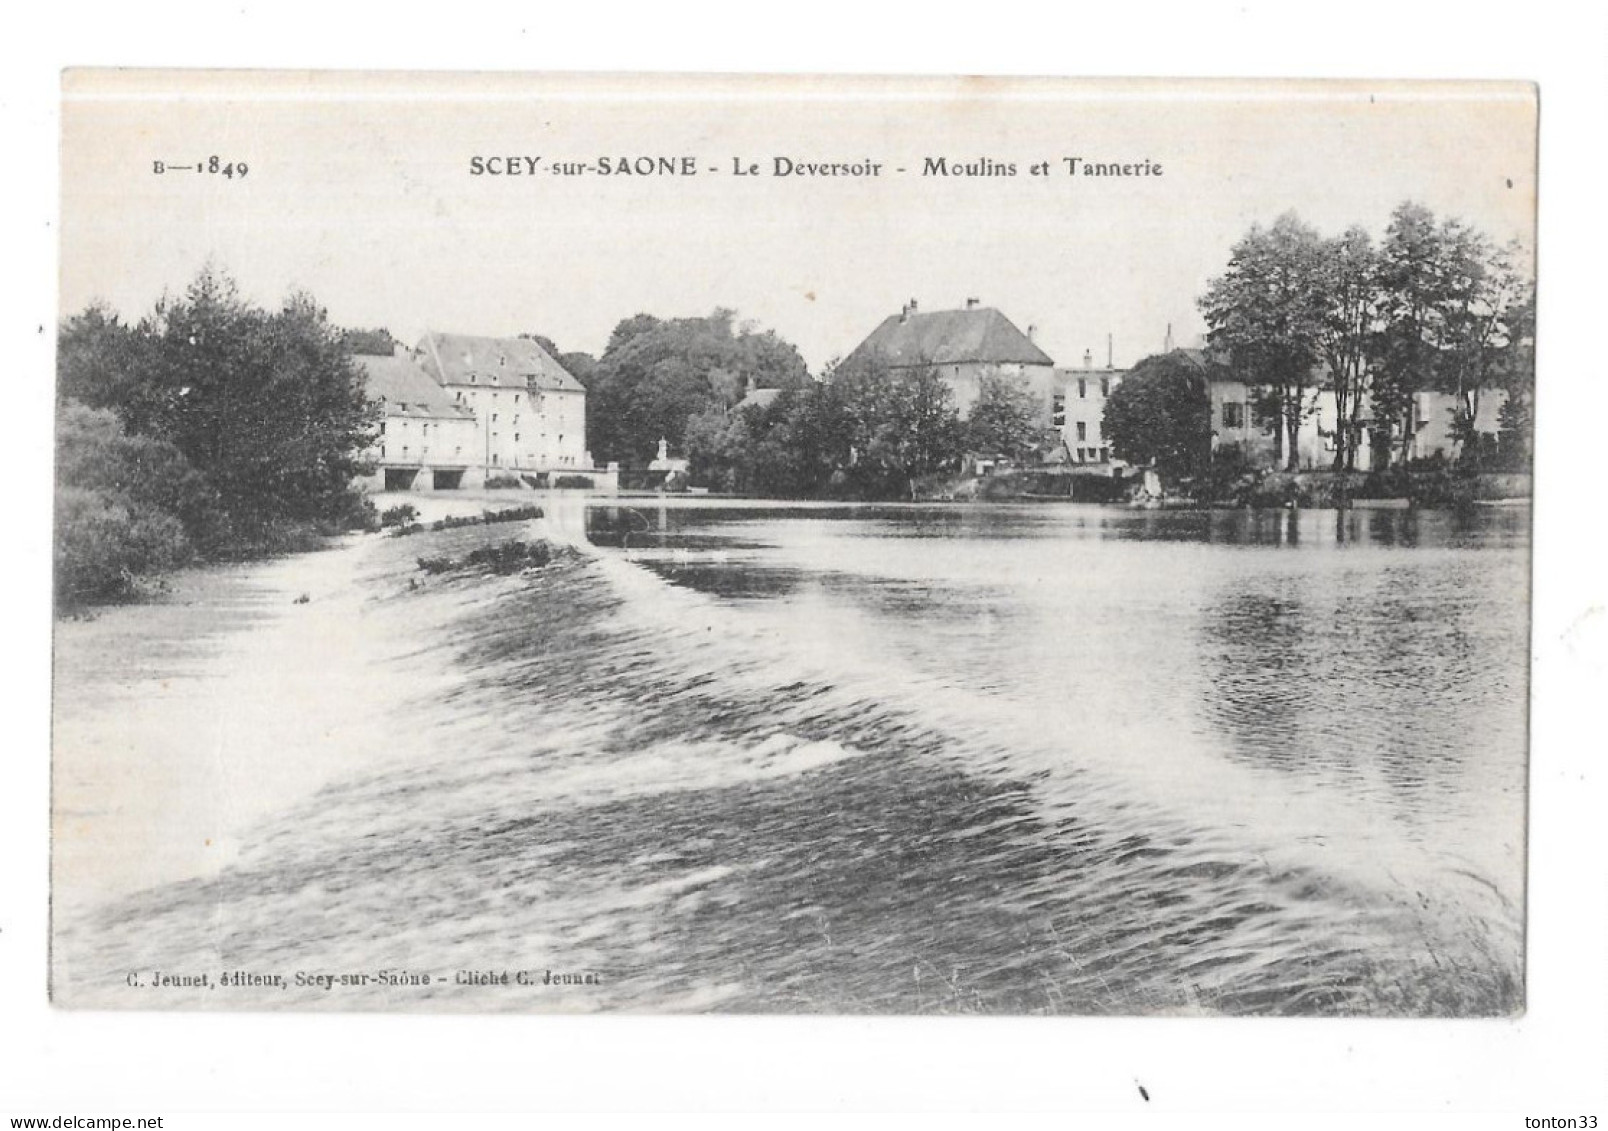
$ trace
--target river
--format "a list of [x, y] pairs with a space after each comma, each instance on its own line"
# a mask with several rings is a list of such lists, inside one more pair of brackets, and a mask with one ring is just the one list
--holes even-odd
[[[364, 540], [356, 549], [364, 636], [390, 642], [374, 654], [416, 675], [389, 679], [384, 748], [254, 822], [225, 867], [118, 895], [57, 923], [57, 996], [99, 1005], [797, 1012], [1507, 1014], [1522, 1008], [1529, 509], [1149, 513], [1073, 504], [844, 506], [699, 499], [563, 501], [554, 496], [545, 528], [576, 546], [544, 569], [506, 577], [421, 574], [415, 560], [522, 534], [497, 526]], [[152, 971], [211, 971], [210, 985], [151, 992]], [[282, 988], [218, 987], [225, 970], [280, 975]], [[383, 973], [355, 989], [294, 980], [296, 974]]]

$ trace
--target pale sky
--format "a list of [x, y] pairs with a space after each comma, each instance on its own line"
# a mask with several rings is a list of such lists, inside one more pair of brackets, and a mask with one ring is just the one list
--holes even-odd
[[[1159, 349], [1169, 321], [1180, 345], [1205, 332], [1194, 302], [1244, 230], [1292, 208], [1327, 235], [1358, 222], [1380, 237], [1392, 208], [1408, 197], [1474, 224], [1496, 239], [1533, 245], [1535, 101], [1520, 85], [1050, 83], [1025, 81], [659, 80], [382, 75], [362, 77], [77, 72], [68, 76], [63, 114], [61, 312], [69, 315], [98, 297], [133, 318], [188, 282], [209, 257], [236, 277], [251, 300], [274, 305], [294, 286], [311, 291], [341, 325], [386, 327], [410, 344], [426, 329], [496, 335], [541, 331], [565, 349], [600, 353], [614, 324], [631, 314], [701, 315], [723, 305], [796, 343], [813, 370], [846, 352], [911, 297], [925, 310], [960, 307], [969, 296], [1002, 310], [1063, 365], [1079, 365], [1086, 348], [1103, 364], [1109, 332], [1119, 366]], [[641, 155], [696, 158], [696, 177], [559, 177], [544, 172], [554, 162]], [[821, 162], [880, 161], [879, 179], [770, 177], [775, 157]], [[1107, 179], [1067, 176], [1062, 157], [1161, 164], [1162, 176]], [[1015, 177], [936, 178], [919, 175], [925, 157], [1016, 165]], [[540, 156], [542, 173], [517, 177], [470, 176], [473, 156]], [[250, 167], [244, 179], [152, 170], [154, 161], [187, 165], [215, 155]], [[761, 177], [733, 177], [735, 158], [760, 164]], [[1052, 163], [1048, 178], [1028, 174], [1037, 161]]]

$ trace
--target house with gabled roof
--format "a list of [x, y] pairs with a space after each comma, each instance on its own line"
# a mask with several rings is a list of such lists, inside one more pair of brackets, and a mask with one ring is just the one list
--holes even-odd
[[367, 397], [381, 406], [380, 432], [366, 454], [374, 469], [364, 485], [377, 490], [453, 489], [460, 487], [476, 461], [478, 432], [473, 411], [460, 404], [420, 366], [403, 346], [391, 355], [356, 355], [354, 359], [363, 377]]
[[429, 331], [423, 336], [414, 352], [420, 366], [456, 404], [474, 414], [479, 431], [476, 463], [485, 477], [514, 476], [592, 469], [586, 445], [585, 388], [534, 339], [500, 338]]
[[1019, 378], [1042, 405], [1044, 425], [1050, 427], [1055, 361], [1033, 342], [1032, 327], [1025, 334], [1003, 313], [972, 298], [960, 309], [921, 313], [914, 298], [896, 315], [890, 315], [842, 361], [843, 368], [879, 365], [893, 371], [931, 367], [952, 390], [958, 411], [964, 416], [977, 401], [982, 378], [989, 375]]

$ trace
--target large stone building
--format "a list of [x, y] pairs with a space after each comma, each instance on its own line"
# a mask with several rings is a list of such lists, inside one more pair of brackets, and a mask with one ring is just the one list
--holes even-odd
[[414, 351], [423, 369], [461, 405], [473, 412], [480, 428], [478, 463], [488, 475], [581, 470], [592, 466], [585, 442], [585, 388], [534, 340], [519, 338], [496, 338], [428, 332]]
[[585, 389], [535, 341], [428, 332], [412, 352], [399, 346], [393, 356], [357, 356], [370, 397], [383, 405], [381, 433], [369, 454], [377, 467], [366, 483], [373, 489], [408, 490], [480, 487], [488, 478], [507, 477], [534, 483], [570, 472], [594, 473], [585, 444]]
[[844, 367], [881, 364], [893, 372], [931, 367], [951, 389], [957, 409], [964, 417], [976, 402], [984, 376], [1019, 378], [1041, 406], [1044, 426], [1050, 426], [1055, 379], [1054, 361], [1032, 341], [1031, 329], [1025, 334], [997, 309], [981, 306], [977, 299], [968, 299], [966, 308], [922, 313], [913, 299], [898, 314], [889, 316], [843, 360]]
[[365, 484], [375, 490], [436, 490], [471, 485], [481, 477], [475, 468], [477, 429], [475, 416], [428, 375], [402, 346], [389, 356], [358, 355], [355, 359], [364, 376], [368, 397], [381, 405], [380, 433], [368, 454], [376, 468]]

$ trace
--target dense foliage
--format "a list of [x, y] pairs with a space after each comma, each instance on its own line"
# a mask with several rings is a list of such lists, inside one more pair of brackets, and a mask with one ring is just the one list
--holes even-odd
[[1210, 457], [1211, 432], [1210, 403], [1205, 370], [1177, 351], [1144, 359], [1111, 391], [1103, 412], [1102, 429], [1117, 457], [1136, 465], [1152, 465], [1170, 477], [1191, 477], [1204, 469]]
[[587, 434], [597, 459], [641, 467], [651, 460], [662, 438], [674, 451], [684, 450], [688, 420], [711, 409], [732, 409], [749, 388], [802, 388], [809, 380], [805, 363], [796, 348], [773, 333], [737, 323], [734, 311], [718, 310], [708, 317], [663, 320], [643, 313], [618, 323], [604, 352], [589, 373], [575, 375], [588, 385]]
[[732, 410], [708, 409], [691, 418], [686, 432], [692, 482], [701, 487], [758, 495], [808, 497], [909, 498], [919, 478], [960, 469], [976, 435], [985, 434], [1017, 451], [1042, 440], [1042, 431], [1015, 415], [1021, 404], [1014, 388], [979, 402], [983, 413], [963, 422], [956, 409], [952, 390], [930, 366], [893, 370], [877, 365], [831, 371], [826, 380], [783, 392], [768, 405], [749, 405]]
[[[1438, 220], [1428, 208], [1407, 201], [1396, 208], [1380, 245], [1355, 225], [1335, 239], [1325, 239], [1291, 212], [1266, 229], [1256, 224], [1233, 248], [1226, 271], [1211, 281], [1200, 301], [1212, 347], [1255, 392], [1253, 400], [1259, 423], [1272, 430], [1290, 471], [1298, 467], [1297, 431], [1314, 406], [1312, 390], [1325, 387], [1333, 396], [1337, 419], [1332, 426], [1335, 470], [1354, 469], [1366, 425], [1376, 446], [1376, 463], [1407, 459], [1414, 432], [1413, 394], [1435, 390], [1456, 398], [1450, 425], [1463, 459], [1516, 465], [1527, 459], [1533, 387], [1534, 288], [1520, 270], [1518, 249], [1495, 247], [1485, 235], [1458, 219]], [[1505, 390], [1500, 443], [1474, 435], [1483, 392]]]
[[984, 375], [980, 381], [979, 395], [966, 418], [966, 445], [971, 453], [988, 458], [1002, 457], [1016, 464], [1032, 462], [1042, 451], [1057, 444], [1058, 434], [1044, 426], [1042, 407], [1023, 380], [996, 375]]
[[114, 413], [69, 401], [61, 406], [58, 417], [55, 570], [56, 593], [66, 601], [109, 599], [133, 594], [144, 578], [189, 561], [196, 553], [196, 541], [215, 529], [218, 515], [216, 495], [172, 443], [127, 434]]
[[1255, 225], [1233, 248], [1226, 273], [1212, 281], [1199, 303], [1210, 327], [1210, 343], [1227, 356], [1237, 376], [1259, 392], [1253, 401], [1258, 423], [1273, 429], [1290, 471], [1298, 467], [1297, 436], [1300, 423], [1308, 411], [1307, 392], [1319, 359], [1326, 300], [1323, 282], [1324, 244], [1316, 231], [1288, 212], [1267, 229]]
[[247, 555], [307, 544], [313, 536], [367, 522], [366, 505], [353, 487], [376, 418], [351, 357], [351, 341], [307, 295], [293, 295], [274, 313], [243, 302], [232, 280], [208, 268], [177, 298], [162, 301], [151, 315], [132, 326], [94, 306], [61, 325], [58, 354], [58, 593], [64, 600], [104, 597], [129, 588], [129, 577], [164, 568], [194, 553], [212, 557]]

